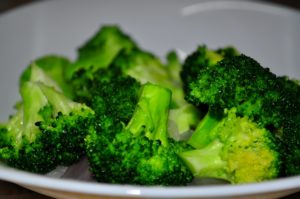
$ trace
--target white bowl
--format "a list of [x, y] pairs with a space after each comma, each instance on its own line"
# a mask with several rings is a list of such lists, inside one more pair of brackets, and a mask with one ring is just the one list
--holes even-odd
[[[298, 59], [300, 48], [300, 13], [294, 10], [273, 5], [244, 1], [222, 1], [172, 0], [152, 1], [130, 0], [69, 1], [62, 0], [60, 1], [44, 1], [29, 5], [1, 15], [0, 20], [0, 91], [1, 95], [0, 110], [0, 120], [4, 122], [13, 111], [12, 107], [19, 98], [18, 91], [18, 78], [23, 69], [32, 60], [42, 55], [52, 53], [59, 54], [74, 58], [76, 48], [92, 35], [102, 24], [119, 24], [125, 32], [129, 33], [142, 47], [162, 56], [168, 51], [175, 48], [184, 56], [196, 49], [197, 45], [205, 43], [208, 47], [215, 48], [233, 44], [242, 52], [258, 60], [263, 66], [270, 67], [272, 71], [280, 75], [288, 75], [294, 78], [300, 78], [299, 63]], [[86, 180], [74, 175], [72, 179], [61, 179], [67, 168], [59, 168], [47, 176], [33, 174], [13, 169], [0, 164], [0, 179], [9, 181], [47, 195], [59, 198], [115, 198], [119, 197], [138, 198], [276, 198], [300, 191], [300, 176], [279, 179], [261, 183], [238, 185], [212, 185], [181, 187], [153, 187], [104, 184]], [[79, 169], [78, 173], [83, 172]]]

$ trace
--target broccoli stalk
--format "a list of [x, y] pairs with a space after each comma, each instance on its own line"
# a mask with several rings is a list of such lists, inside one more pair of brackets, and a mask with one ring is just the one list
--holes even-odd
[[122, 123], [113, 123], [111, 119], [106, 117], [104, 118], [100, 129], [90, 132], [86, 140], [87, 150], [87, 155], [90, 163], [91, 171], [97, 180], [104, 182], [155, 185], [183, 185], [189, 183], [193, 178], [192, 174], [182, 161], [177, 154], [182, 151], [191, 148], [185, 144], [178, 142], [178, 143], [169, 138], [167, 130], [168, 112], [171, 99], [171, 93], [169, 90], [159, 86], [148, 83], [142, 86], [140, 95], [134, 112], [130, 120], [126, 126]]
[[139, 136], [143, 132], [147, 138], [151, 140], [160, 140], [163, 146], [167, 146], [168, 142], [167, 125], [169, 108], [171, 99], [171, 92], [162, 87], [157, 86], [149, 84], [145, 84], [142, 89], [141, 94], [134, 113], [126, 128], [130, 132], [135, 136]]
[[195, 177], [206, 177], [223, 179], [233, 183], [239, 183], [258, 182], [274, 178], [278, 176], [280, 171], [280, 155], [276, 140], [268, 130], [260, 127], [246, 117], [242, 117], [236, 116], [236, 108], [225, 112], [224, 118], [218, 118], [209, 112], [200, 123], [188, 142], [197, 149], [180, 153], [180, 157], [181, 157], [192, 171]]
[[[187, 131], [196, 126], [196, 124], [201, 116], [196, 108], [186, 102], [184, 98], [184, 93], [182, 89], [182, 85], [181, 81], [179, 77], [179, 72], [181, 69], [181, 64], [175, 52], [170, 52], [167, 56], [168, 62], [166, 65], [162, 64], [160, 60], [154, 55], [148, 52], [138, 49], [134, 49], [131, 51], [122, 51], [116, 58], [112, 63], [111, 68], [115, 70], [120, 70], [122, 74], [128, 75], [143, 83], [149, 82], [154, 84], [158, 84], [171, 90], [172, 92], [172, 99], [170, 115], [171, 115], [172, 122], [176, 124], [176, 129], [180, 135], [181, 134]], [[187, 121], [189, 120], [179, 121], [173, 119], [175, 118], [182, 117], [187, 116], [190, 118], [194, 118], [194, 120]], [[196, 123], [194, 122], [196, 119]]]

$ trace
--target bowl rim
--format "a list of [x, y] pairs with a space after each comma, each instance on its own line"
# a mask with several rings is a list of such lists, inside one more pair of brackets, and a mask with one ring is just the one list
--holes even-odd
[[89, 182], [70, 179], [64, 179], [35, 174], [11, 168], [4, 166], [0, 166], [0, 171], [1, 169], [6, 172], [0, 172], [0, 179], [12, 182], [26, 187], [30, 186], [38, 188], [42, 188], [63, 191], [87, 194], [117, 196], [142, 196], [158, 198], [159, 197], [170, 197], [174, 198], [189, 197], [200, 197], [235, 196], [242, 195], [259, 194], [282, 191], [293, 190], [300, 190], [300, 176], [296, 176], [276, 179], [258, 183], [254, 183], [234, 185], [229, 184], [223, 185], [212, 185], [168, 187], [160, 186], [123, 185], [102, 183], [98, 182]]

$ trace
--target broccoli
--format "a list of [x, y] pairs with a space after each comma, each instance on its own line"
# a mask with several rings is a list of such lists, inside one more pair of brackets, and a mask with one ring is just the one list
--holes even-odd
[[194, 104], [209, 104], [215, 108], [220, 109], [236, 107], [238, 115], [248, 116], [260, 125], [271, 129], [274, 128], [278, 129], [282, 127], [285, 119], [299, 114], [299, 110], [295, 109], [297, 99], [286, 89], [285, 81], [280, 81], [275, 74], [271, 73], [268, 68], [264, 68], [257, 62], [253, 59], [244, 55], [243, 55], [223, 60], [213, 67], [209, 67], [199, 71], [199, 74], [197, 79], [189, 84], [189, 92], [187, 96], [187, 100]]
[[96, 71], [100, 68], [107, 68], [115, 57], [116, 57], [121, 50], [129, 50], [136, 47], [138, 45], [129, 36], [122, 32], [118, 26], [108, 25], [102, 27], [84, 44], [78, 50], [78, 56], [76, 60], [69, 69], [66, 74], [68, 79], [71, 79], [75, 72], [81, 69], [90, 69]]
[[92, 128], [94, 113], [89, 107], [72, 101], [61, 93], [50, 87], [40, 82], [27, 81], [23, 83], [20, 90], [22, 98], [22, 104], [17, 113], [11, 117], [7, 123], [2, 125], [0, 129], [0, 159], [10, 166], [37, 173], [45, 173], [50, 171], [59, 165], [69, 165], [79, 160], [84, 153], [84, 139], [89, 128]]
[[208, 49], [206, 45], [202, 45], [197, 48], [197, 50], [187, 57], [184, 63], [181, 71], [180, 74], [181, 77], [183, 82], [184, 90], [188, 90], [187, 85], [196, 79], [198, 75], [198, 72], [203, 68], [213, 66], [223, 59], [233, 57], [239, 55], [239, 53], [234, 47], [230, 46], [222, 48], [215, 50]]
[[200, 123], [196, 130], [192, 135], [188, 142], [197, 149], [181, 153], [180, 156], [186, 163], [193, 173], [195, 177], [207, 177], [223, 179], [233, 183], [239, 183], [258, 182], [269, 179], [273, 179], [279, 175], [281, 163], [280, 150], [278, 146], [277, 141], [267, 129], [259, 127], [259, 126], [247, 117], [240, 117], [236, 115], [236, 109], [234, 108], [228, 111], [226, 110], [222, 117], [219, 116], [219, 112], [217, 116], [209, 112]]
[[99, 69], [93, 73], [89, 70], [84, 69], [79, 71], [74, 74], [76, 74], [73, 83], [73, 87], [76, 91], [76, 96], [75, 100], [81, 103], [85, 103], [94, 110], [97, 118], [102, 117], [102, 115], [106, 115], [113, 118], [117, 121], [121, 121], [127, 123], [131, 117], [138, 99], [140, 87], [141, 87], [140, 83], [133, 78], [128, 76], [123, 75], [114, 71], [107, 69]]
[[[111, 68], [113, 70], [121, 71], [122, 74], [128, 75], [134, 78], [142, 83], [146, 83], [148, 82], [161, 85], [171, 90], [172, 94], [171, 112], [170, 113], [172, 122], [176, 123], [176, 129], [180, 134], [185, 132], [196, 126], [196, 124], [199, 120], [200, 114], [197, 109], [193, 108], [193, 106], [187, 103], [184, 98], [184, 93], [182, 89], [182, 85], [181, 80], [179, 76], [179, 72], [181, 68], [181, 64], [179, 59], [174, 51], [169, 52], [167, 56], [168, 63], [165, 65], [154, 55], [148, 52], [139, 49], [135, 49], [131, 51], [122, 51], [116, 58], [112, 63]], [[190, 120], [179, 121], [175, 119], [180, 117], [182, 118], [186, 116], [194, 119]]]
[[87, 156], [89, 160], [91, 171], [97, 180], [103, 182], [150, 185], [184, 185], [192, 181], [193, 177], [192, 174], [177, 154], [185, 150], [191, 149], [190, 145], [180, 142], [176, 142], [168, 137], [167, 128], [168, 113], [171, 99], [171, 93], [169, 90], [157, 85], [147, 83], [141, 87], [141, 91], [132, 116], [128, 123], [116, 122], [111, 117], [107, 116], [102, 117], [102, 122], [95, 130], [91, 130], [86, 139], [87, 152]]
[[[33, 81], [43, 81], [41, 82], [47, 81], [47, 86], [49, 81], [51, 82], [51, 86], [54, 86], [57, 90], [61, 91], [67, 96], [71, 98], [72, 96], [72, 90], [66, 78], [66, 71], [69, 70], [71, 63], [67, 58], [61, 56], [55, 55], [45, 55], [35, 60], [28, 66], [25, 69], [22, 73], [20, 77], [19, 83], [21, 88], [23, 83], [32, 80], [32, 77], [37, 78]], [[34, 73], [40, 73], [38, 74], [32, 74]], [[44, 73], [45, 75], [42, 74]]]
[[[199, 70], [195, 79], [186, 85], [187, 91], [186, 99], [196, 106], [202, 107], [203, 105], [209, 107], [211, 112], [221, 112], [226, 109], [230, 109], [235, 108], [237, 117], [245, 117], [257, 124], [260, 128], [264, 128], [272, 133], [273, 137], [279, 140], [283, 163], [282, 168], [281, 175], [292, 175], [300, 173], [299, 164], [299, 132], [298, 128], [299, 114], [300, 109], [298, 95], [295, 91], [299, 88], [289, 80], [282, 77], [278, 77], [267, 68], [263, 68], [260, 64], [250, 57], [243, 55], [225, 58], [214, 65], [208, 66], [203, 65]], [[191, 57], [186, 60], [192, 62]], [[196, 55], [193, 59], [197, 59]]]
[[[176, 118], [184, 112], [184, 115], [195, 118], [199, 118], [197, 110], [192, 108], [192, 105], [187, 105], [187, 103], [184, 99], [184, 94], [181, 88], [181, 81], [179, 77], [179, 71], [181, 68], [181, 64], [175, 52], [169, 53], [167, 57], [168, 62], [166, 67], [154, 54], [141, 49], [136, 45], [131, 47], [120, 49], [106, 66], [106, 71], [101, 67], [95, 66], [91, 62], [89, 67], [81, 68], [77, 68], [77, 71], [72, 73], [71, 84], [73, 88], [75, 97], [73, 98], [77, 101], [86, 103], [93, 108], [90, 101], [101, 92], [93, 92], [93, 88], [101, 87], [99, 79], [104, 77], [108, 80], [113, 76], [123, 75], [125, 76], [129, 75], [137, 80], [141, 83], [149, 82], [161, 85], [172, 90], [172, 107], [177, 108], [181, 107], [181, 105], [190, 107], [183, 110], [176, 110], [171, 112], [172, 118]], [[176, 128], [181, 133], [182, 133], [196, 126], [195, 122], [186, 120], [185, 124], [181, 125], [176, 120], [175, 122], [178, 127]], [[119, 39], [126, 43], [128, 37], [120, 37]], [[106, 27], [97, 34], [102, 35]], [[119, 29], [118, 29], [119, 34], [126, 35]], [[177, 72], [177, 78], [175, 81], [173, 77]]]
[[187, 185], [195, 178], [209, 177], [223, 179], [235, 184], [241, 183], [258, 182], [283, 176], [300, 175], [300, 88], [299, 81], [291, 80], [285, 76], [277, 76], [253, 59], [240, 53], [232, 46], [212, 50], [204, 45], [200, 46], [182, 63], [175, 51], [171, 51], [167, 54], [165, 63], [156, 55], [139, 47], [133, 39], [116, 25], [106, 25], [101, 28], [77, 50], [77, 58], [72, 62], [63, 56], [47, 55], [32, 61], [21, 74], [19, 81], [21, 100], [15, 104], [16, 113], [10, 117], [6, 123], [0, 124], [0, 160], [13, 167], [36, 173], [46, 173], [54, 169], [59, 165], [71, 165], [86, 155], [89, 162], [90, 170], [95, 179], [101, 182], [168, 186]]

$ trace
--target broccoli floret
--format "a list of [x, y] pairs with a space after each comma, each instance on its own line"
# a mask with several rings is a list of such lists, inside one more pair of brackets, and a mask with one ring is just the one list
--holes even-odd
[[249, 118], [236, 116], [235, 108], [225, 112], [224, 116], [220, 118], [215, 116], [209, 112], [201, 122], [196, 130], [188, 142], [197, 149], [181, 153], [180, 155], [192, 171], [195, 177], [207, 177], [224, 179], [232, 183], [239, 183], [258, 182], [269, 179], [273, 179], [279, 175], [281, 159], [277, 142], [272, 133], [264, 128], [259, 127], [256, 123], [252, 122]]
[[90, 70], [82, 70], [77, 73], [79, 75], [78, 79], [74, 79], [73, 84], [75, 90], [76, 98], [75, 96], [76, 101], [86, 104], [94, 110], [97, 118], [106, 115], [113, 118], [117, 121], [117, 120], [126, 123], [129, 121], [133, 113], [136, 104], [138, 99], [140, 87], [140, 83], [133, 78], [128, 76], [124, 76], [119, 73], [113, 71], [109, 69], [100, 69], [90, 75]]
[[291, 81], [283, 77], [278, 77], [267, 68], [263, 68], [260, 64], [250, 57], [244, 55], [240, 55], [228, 58], [225, 58], [213, 66], [201, 68], [198, 72], [197, 77], [187, 85], [187, 95], [186, 99], [194, 105], [199, 106], [205, 105], [215, 112], [221, 111], [227, 109], [236, 108], [236, 113], [238, 116], [245, 117], [258, 124], [261, 128], [265, 128], [272, 132], [272, 134], [280, 140], [283, 146], [281, 147], [283, 156], [283, 166], [282, 175], [286, 175], [299, 174], [299, 154], [296, 152], [299, 151], [299, 131], [296, 124], [299, 120], [300, 110], [299, 99], [298, 95], [299, 91], [297, 85]]
[[207, 67], [213, 66], [223, 59], [233, 57], [239, 55], [239, 53], [235, 48], [230, 46], [222, 48], [215, 50], [208, 49], [206, 45], [201, 45], [203, 46], [199, 46], [197, 50], [187, 57], [185, 61], [182, 69], [180, 73], [180, 75], [182, 79], [184, 87], [184, 90], [187, 90], [190, 83], [196, 79], [200, 70]]
[[101, 27], [87, 42], [80, 47], [78, 51], [78, 55], [77, 59], [70, 69], [69, 69], [67, 74], [67, 78], [71, 78], [75, 72], [81, 69], [88, 69], [92, 66], [94, 71], [98, 70], [100, 68], [107, 68], [115, 57], [116, 57], [121, 50], [129, 50], [136, 47], [137, 44], [126, 34], [117, 26], [110, 25], [106, 25]]
[[141, 93], [133, 114], [126, 126], [121, 122], [116, 123], [109, 117], [103, 117], [101, 126], [100, 124], [97, 129], [90, 132], [86, 139], [87, 150], [87, 155], [90, 163], [91, 171], [97, 180], [103, 182], [135, 184], [152, 185], [183, 185], [189, 183], [193, 178], [191, 172], [184, 164], [177, 154], [192, 147], [180, 142], [176, 142], [168, 137], [167, 128], [168, 112], [171, 99], [171, 93], [169, 90], [159, 86], [147, 83], [141, 89]]
[[[71, 97], [72, 97], [72, 91], [70, 86], [66, 78], [66, 72], [69, 68], [71, 64], [69, 60], [66, 58], [61, 56], [53, 55], [45, 55], [35, 60], [28, 66], [27, 66], [23, 72], [20, 77], [20, 87], [26, 82], [31, 80], [32, 81], [39, 81], [44, 82], [48, 85], [54, 86], [57, 90], [61, 90], [66, 96]], [[33, 80], [32, 77], [37, 79]], [[48, 79], [50, 78], [51, 80]]]
[[94, 112], [89, 108], [83, 104], [75, 103], [54, 89], [39, 82], [30, 81], [23, 83], [21, 88], [22, 106], [14, 117], [10, 119], [7, 124], [1, 127], [0, 159], [9, 165], [20, 169], [38, 173], [45, 173], [50, 171], [59, 165], [69, 165], [79, 160], [84, 153], [84, 138], [89, 128], [92, 128], [92, 124], [94, 116]]
[[205, 68], [199, 71], [198, 76], [195, 81], [191, 82], [189, 85], [189, 91], [187, 96], [187, 100], [196, 105], [203, 104], [209, 104], [211, 108], [219, 109], [229, 108], [237, 107], [237, 115], [248, 116], [263, 127], [274, 128], [281, 128], [285, 119], [290, 117], [290, 115], [296, 115], [300, 111], [295, 108], [295, 98], [284, 88], [286, 87], [268, 68], [264, 68], [257, 62], [253, 59], [244, 55], [226, 59], [224, 59], [214, 66]]

